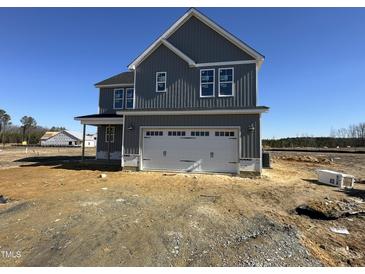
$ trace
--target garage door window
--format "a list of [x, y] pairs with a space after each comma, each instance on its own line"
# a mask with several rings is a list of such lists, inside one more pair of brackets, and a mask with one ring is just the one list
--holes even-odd
[[186, 132], [184, 131], [168, 131], [168, 136], [185, 136], [186, 134]]
[[191, 136], [209, 136], [209, 131], [191, 131]]
[[234, 131], [216, 131], [215, 134], [215, 136], [224, 137], [234, 137], [235, 135]]
[[163, 131], [146, 131], [146, 136], [163, 136]]

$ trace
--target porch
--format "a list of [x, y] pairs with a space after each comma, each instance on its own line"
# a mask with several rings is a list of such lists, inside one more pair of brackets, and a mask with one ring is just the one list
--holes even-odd
[[[123, 126], [124, 122], [124, 116], [115, 114], [91, 114], [93, 115], [78, 116], [73, 119], [79, 121], [83, 125], [82, 144], [82, 150], [81, 161], [86, 163], [93, 164], [97, 162], [100, 164], [110, 164], [114, 165], [117, 163], [121, 166], [121, 159], [116, 160], [111, 157], [112, 153], [111, 150], [115, 143], [121, 141], [122, 138], [116, 138], [116, 133], [115, 126]], [[106, 147], [105, 156], [102, 160], [98, 159], [98, 154], [99, 150], [98, 145], [102, 141], [98, 138], [102, 135], [98, 132], [97, 143], [96, 151], [97, 155], [95, 160], [85, 160], [85, 146], [86, 126], [94, 126], [98, 127], [99, 132], [99, 127], [105, 127], [105, 133], [103, 136]]]

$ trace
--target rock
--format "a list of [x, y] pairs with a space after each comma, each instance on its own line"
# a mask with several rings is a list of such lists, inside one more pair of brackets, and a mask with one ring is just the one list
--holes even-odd
[[100, 189], [104, 190], [108, 190], [108, 188], [106, 187], [104, 187]]
[[102, 175], [101, 173], [99, 177], [102, 178], [106, 178], [107, 176], [107, 175], [103, 173]]
[[4, 204], [8, 202], [8, 198], [2, 195], [0, 195], [0, 204]]

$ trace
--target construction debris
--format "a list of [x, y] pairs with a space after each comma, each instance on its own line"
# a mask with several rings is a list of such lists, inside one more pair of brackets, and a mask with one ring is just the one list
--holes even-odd
[[365, 215], [365, 208], [364, 204], [360, 203], [355, 200], [351, 200], [333, 201], [328, 198], [323, 201], [312, 201], [307, 204], [303, 204], [295, 208], [295, 210], [298, 215], [303, 215], [307, 216], [312, 219], [323, 220], [335, 220], [344, 217]]
[[330, 227], [330, 230], [335, 233], [339, 234], [343, 234], [347, 235], [350, 234], [348, 230], [345, 228], [340, 228]]
[[329, 170], [321, 169], [317, 169], [319, 170], [316, 170], [318, 176], [318, 180], [319, 182], [324, 184], [338, 187], [342, 189], [342, 188], [351, 189], [354, 187], [355, 177], [351, 175], [338, 172]]

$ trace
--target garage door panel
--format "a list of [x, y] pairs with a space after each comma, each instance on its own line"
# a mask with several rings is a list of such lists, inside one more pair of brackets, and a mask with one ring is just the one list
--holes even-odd
[[[222, 132], [222, 129], [197, 129], [145, 129], [143, 133], [143, 169], [187, 171], [227, 172], [236, 173], [238, 164], [238, 132], [234, 129], [225, 130], [226, 134], [233, 131], [236, 136], [216, 136], [217, 131]], [[154, 131], [154, 136], [145, 136], [148, 131]], [[176, 134], [178, 131], [186, 136], [172, 136], [172, 133]], [[191, 136], [198, 134], [201, 136]]]

